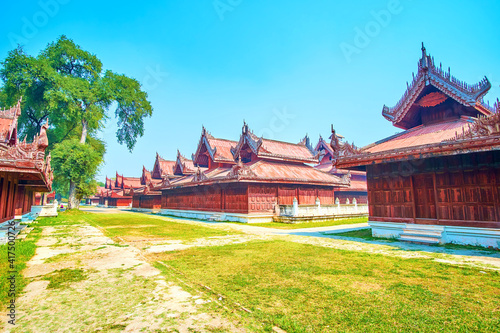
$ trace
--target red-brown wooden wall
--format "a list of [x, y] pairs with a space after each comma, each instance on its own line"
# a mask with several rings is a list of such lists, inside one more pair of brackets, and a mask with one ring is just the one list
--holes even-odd
[[368, 188], [370, 219], [376, 221], [401, 222], [423, 224], [431, 224], [478, 227], [500, 228], [500, 152], [486, 152], [420, 160], [414, 162], [392, 163], [367, 167], [368, 177]]

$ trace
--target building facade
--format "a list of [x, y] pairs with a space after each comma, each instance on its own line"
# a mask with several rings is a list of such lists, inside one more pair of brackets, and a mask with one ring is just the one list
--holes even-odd
[[485, 246], [500, 247], [500, 121], [498, 99], [496, 106], [492, 107], [483, 102], [483, 97], [492, 86], [486, 77], [476, 84], [468, 85], [436, 65], [422, 45], [422, 56], [418, 64], [418, 72], [399, 102], [392, 108], [384, 106], [382, 115], [403, 131], [356, 151], [352, 151], [340, 158], [335, 165], [339, 168], [367, 171], [369, 219], [374, 236], [393, 237], [414, 242], [441, 243], [452, 242]]
[[48, 122], [42, 126], [40, 132], [31, 143], [27, 143], [25, 138], [21, 143], [18, 139], [17, 134], [18, 119], [21, 114], [21, 99], [17, 105], [9, 109], [0, 110], [0, 223], [16, 218], [20, 218], [24, 215], [30, 212], [35, 200], [35, 193], [40, 192], [50, 192], [53, 178], [50, 162], [50, 154], [45, 158], [45, 150], [48, 145], [48, 141], [46, 132], [48, 128]]

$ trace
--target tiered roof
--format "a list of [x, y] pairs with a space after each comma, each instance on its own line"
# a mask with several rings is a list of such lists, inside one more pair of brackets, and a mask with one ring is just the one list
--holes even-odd
[[12, 108], [0, 110], [0, 171], [20, 173], [20, 179], [24, 184], [34, 188], [40, 192], [50, 192], [53, 178], [50, 162], [51, 159], [50, 154], [45, 158], [45, 150], [48, 145], [47, 132], [48, 126], [48, 122], [42, 125], [40, 133], [34, 137], [31, 143], [26, 143], [26, 137], [22, 142], [18, 142], [17, 131], [18, 118], [21, 114], [21, 100]]
[[433, 58], [426, 54], [426, 50], [422, 46], [422, 57], [419, 62], [417, 75], [401, 99], [394, 108], [388, 108], [384, 105], [383, 116], [397, 126], [407, 130], [376, 142], [341, 158], [337, 166], [343, 168], [362, 167], [369, 164], [390, 162], [411, 159], [460, 154], [468, 152], [500, 149], [500, 116], [498, 115], [500, 104], [498, 100], [494, 107], [484, 103], [482, 99], [492, 86], [486, 77], [477, 84], [469, 85], [451, 76], [449, 72], [445, 72], [435, 66]]
[[[343, 178], [317, 170], [304, 163], [311, 163], [318, 162], [307, 136], [301, 142], [296, 144], [260, 138], [253, 134], [245, 122], [239, 142], [213, 138], [203, 127], [202, 134], [197, 151], [193, 156], [192, 172], [184, 173], [184, 176], [177, 179], [166, 179], [162, 185], [162, 189], [233, 182], [285, 183], [298, 183], [305, 184], [347, 186], [350, 180], [347, 176]], [[212, 158], [214, 162], [219, 161], [219, 166], [211, 169], [203, 168], [196, 164], [203, 155]], [[179, 167], [188, 161], [178, 153], [177, 166]], [[249, 154], [254, 154], [253, 158], [243, 162], [242, 155], [245, 160]], [[229, 160], [233, 166], [227, 166]], [[230, 161], [228, 153], [233, 157]], [[226, 156], [221, 160], [221, 155]], [[223, 146], [218, 144], [224, 142]]]
[[418, 69], [417, 76], [413, 75], [413, 80], [400, 100], [394, 107], [388, 107], [384, 105], [382, 113], [385, 118], [392, 122], [394, 126], [404, 129], [408, 129], [422, 124], [422, 120], [420, 117], [422, 108], [438, 106], [449, 98], [463, 106], [462, 114], [470, 116], [487, 115], [494, 113], [494, 109], [483, 102], [483, 96], [488, 92], [491, 87], [489, 80], [485, 77], [478, 83], [471, 85], [457, 79], [450, 74], [450, 69], [446, 72], [442, 69], [442, 65], [436, 67], [433, 57], [427, 54], [425, 48], [422, 43], [422, 56], [418, 64]]

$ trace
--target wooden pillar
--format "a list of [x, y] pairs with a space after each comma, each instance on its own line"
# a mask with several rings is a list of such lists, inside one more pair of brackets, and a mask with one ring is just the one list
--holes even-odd
[[435, 206], [436, 214], [436, 218], [439, 224], [440, 216], [438, 206], [438, 196], [436, 178], [436, 172], [433, 172], [432, 175], [433, 184], [434, 192]]
[[0, 220], [4, 218], [7, 215], [5, 214], [6, 204], [7, 188], [7, 184], [8, 182], [6, 177], [4, 176], [6, 175], [2, 175], [1, 180], [1, 187], [0, 192], [1, 190], [0, 199]]
[[414, 187], [413, 176], [414, 175], [410, 175], [410, 188], [412, 200], [413, 221], [414, 224], [416, 221], [416, 204], [415, 200], [416, 200]]

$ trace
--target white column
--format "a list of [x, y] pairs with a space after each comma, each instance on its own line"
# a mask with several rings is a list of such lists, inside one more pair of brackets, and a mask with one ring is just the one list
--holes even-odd
[[294, 197], [293, 202], [293, 209], [292, 216], [296, 217], [297, 215], [298, 217], [298, 210], [299, 212], [298, 206], [298, 202], [296, 197]]

